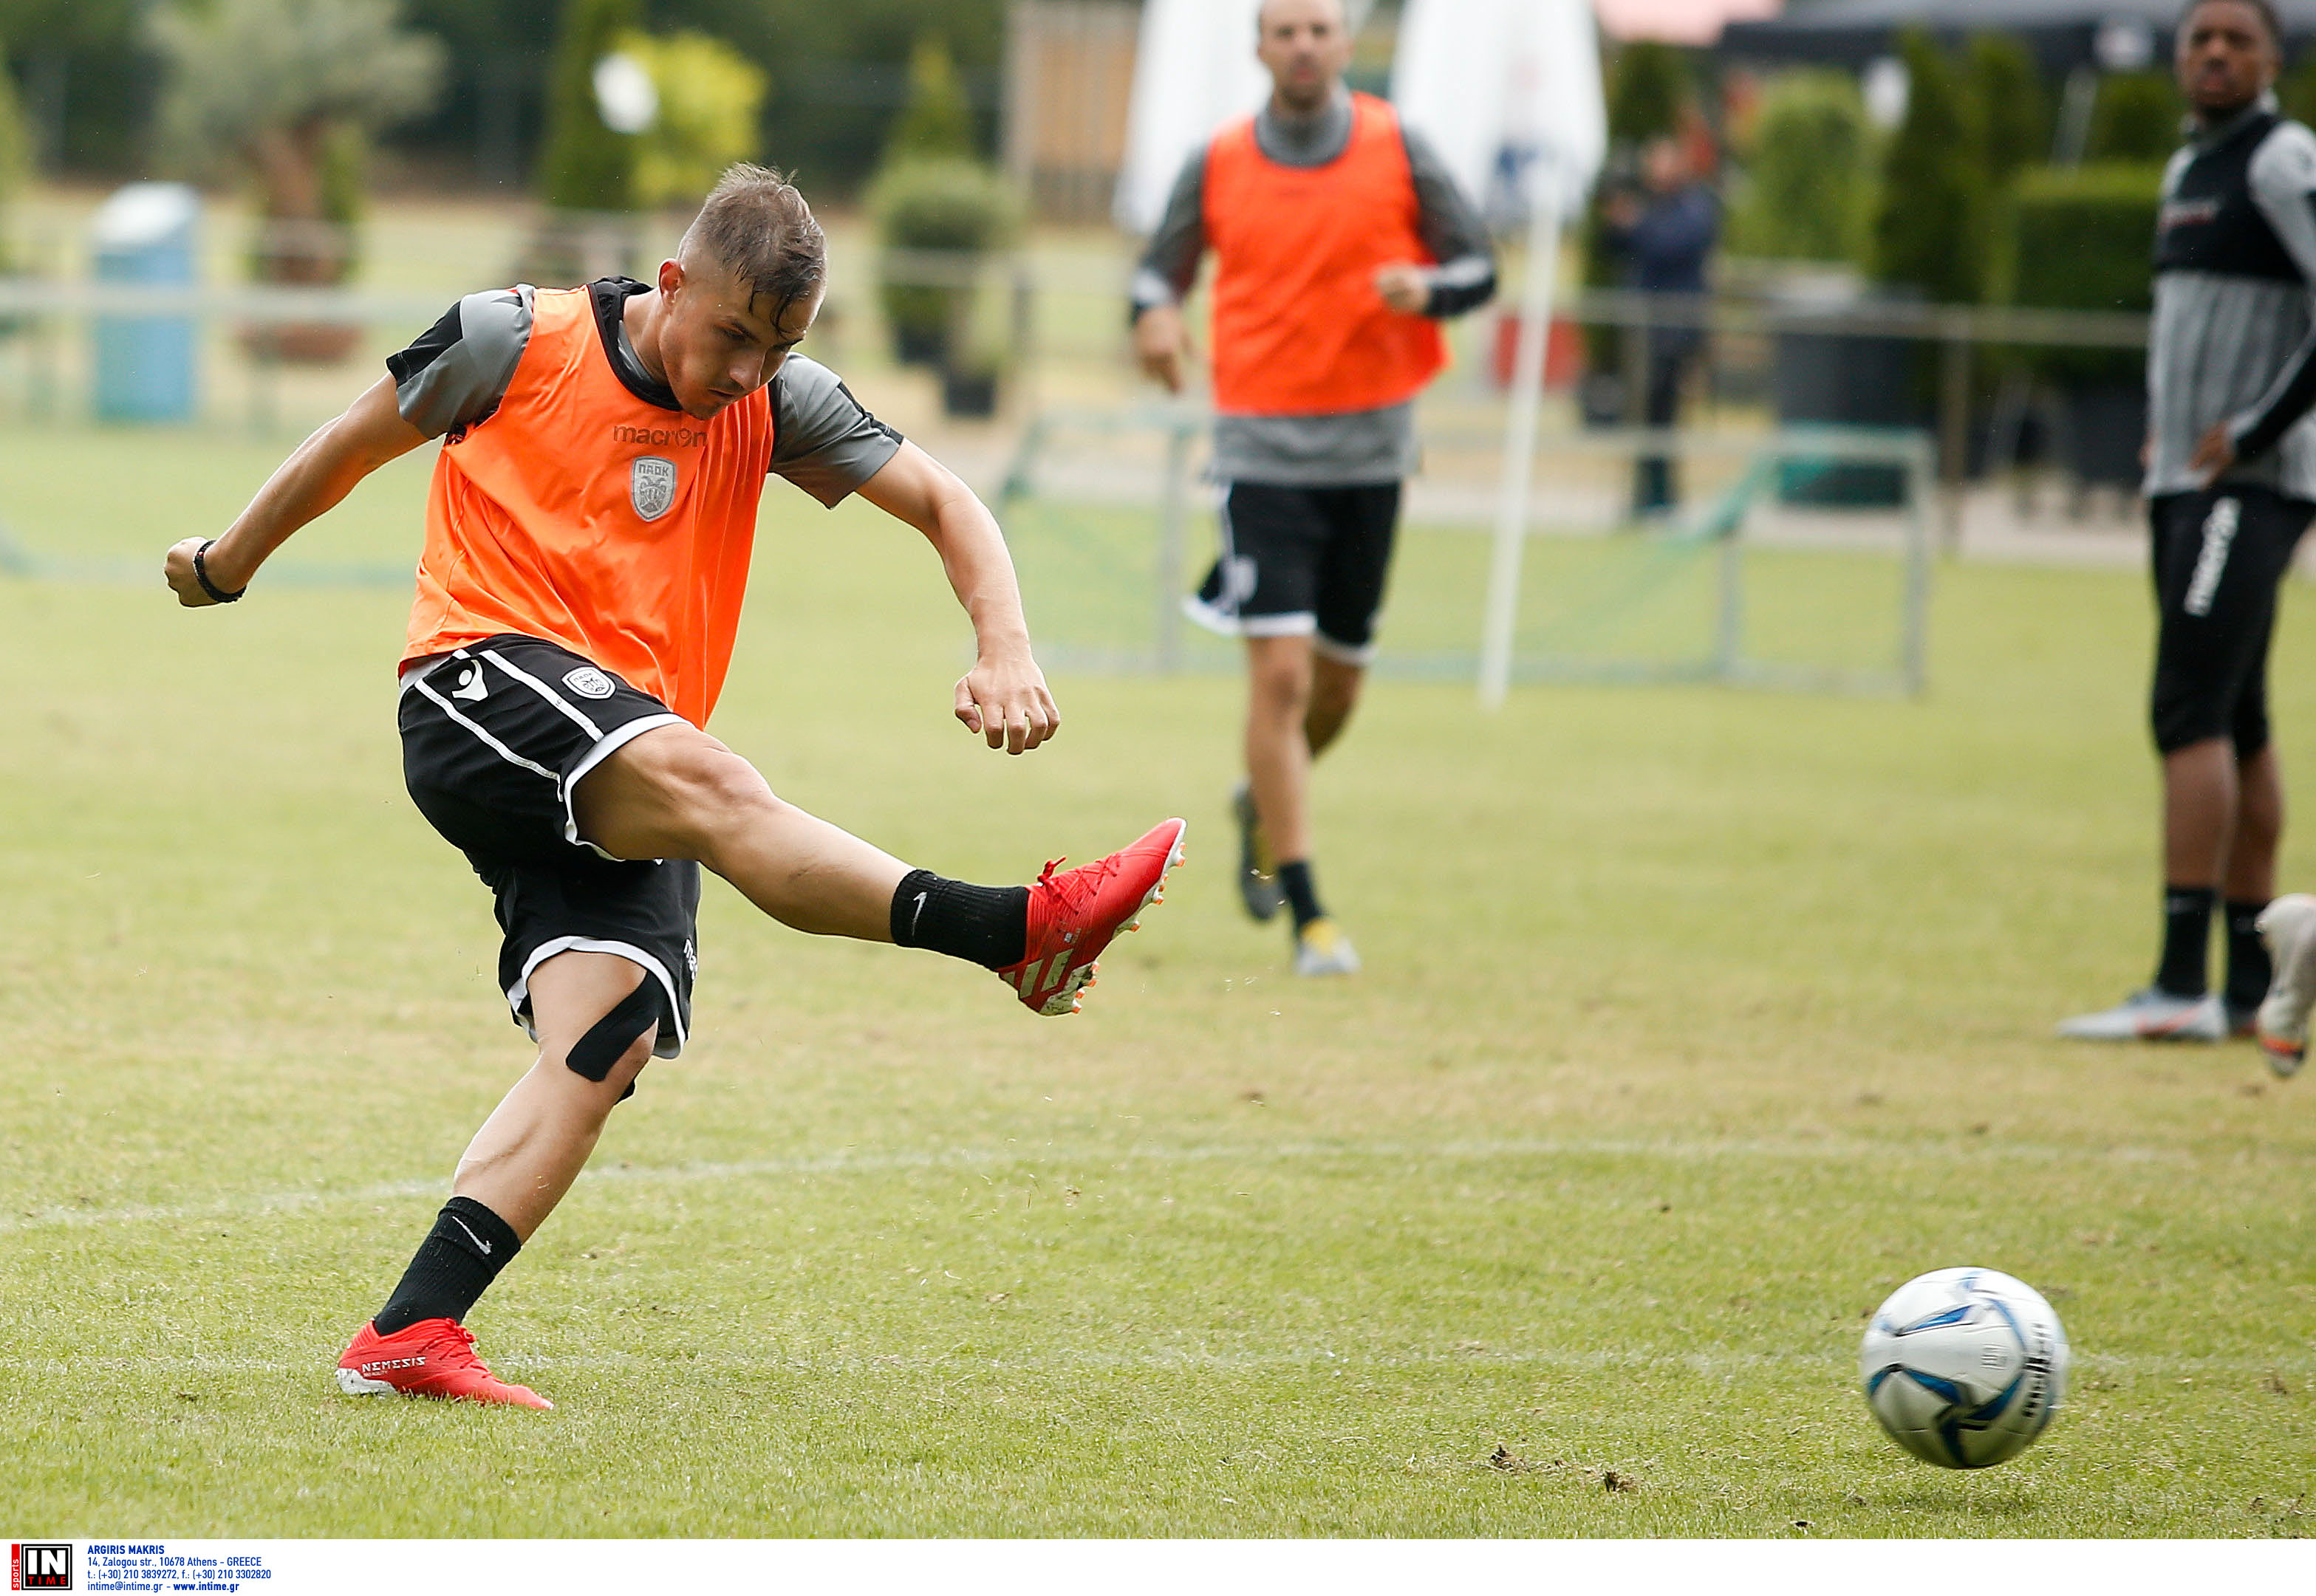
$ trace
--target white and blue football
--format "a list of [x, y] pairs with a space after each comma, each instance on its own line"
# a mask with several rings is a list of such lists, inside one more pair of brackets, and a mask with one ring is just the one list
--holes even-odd
[[1860, 1370], [1867, 1402], [1884, 1430], [1905, 1450], [1924, 1460], [1948, 1468], [1980, 1468], [2000, 1463], [2019, 1453], [2045, 1428], [2062, 1397], [2071, 1353], [2064, 1330], [2047, 1300], [2022, 1281], [1991, 1269], [1959, 1267], [1931, 1271], [1898, 1288], [1874, 1315], [1862, 1343]]

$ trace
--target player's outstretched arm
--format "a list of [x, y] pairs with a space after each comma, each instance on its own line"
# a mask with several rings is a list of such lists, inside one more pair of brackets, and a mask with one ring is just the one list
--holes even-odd
[[976, 665], [956, 687], [955, 714], [966, 729], [984, 734], [990, 747], [1018, 755], [1035, 748], [1058, 732], [1060, 715], [1032, 652], [1012, 563], [994, 517], [963, 482], [914, 444], [907, 442], [857, 491], [870, 502], [922, 532], [940, 553], [949, 581], [975, 627], [977, 653]]
[[398, 412], [394, 379], [387, 376], [359, 397], [347, 411], [310, 435], [272, 476], [229, 528], [212, 543], [198, 536], [180, 541], [167, 552], [165, 576], [182, 606], [200, 608], [218, 602], [202, 587], [193, 559], [209, 544], [201, 563], [211, 585], [231, 596], [245, 587], [266, 558], [295, 532], [340, 502], [365, 475], [429, 440]]

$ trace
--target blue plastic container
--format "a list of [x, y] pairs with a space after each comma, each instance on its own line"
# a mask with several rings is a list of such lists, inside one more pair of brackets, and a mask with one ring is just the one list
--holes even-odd
[[[189, 421], [195, 412], [197, 325], [190, 315], [100, 316], [94, 323], [94, 410], [98, 419], [108, 421], [165, 422]], [[119, 189], [98, 211], [92, 227], [95, 275], [101, 281], [186, 287], [197, 279], [196, 254], [200, 201], [196, 190], [179, 183], [138, 182]]]

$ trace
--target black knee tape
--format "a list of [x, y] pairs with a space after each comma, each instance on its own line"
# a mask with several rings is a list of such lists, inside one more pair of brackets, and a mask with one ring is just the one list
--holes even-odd
[[649, 976], [574, 1043], [566, 1057], [566, 1067], [588, 1080], [604, 1082], [612, 1068], [632, 1045], [661, 1021], [661, 998]]

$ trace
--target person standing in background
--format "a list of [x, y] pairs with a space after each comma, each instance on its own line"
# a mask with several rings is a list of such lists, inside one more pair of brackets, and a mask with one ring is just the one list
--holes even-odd
[[[1668, 135], [1650, 140], [1641, 153], [1642, 193], [1620, 192], [1609, 196], [1604, 209], [1612, 247], [1624, 258], [1626, 287], [1640, 293], [1697, 296], [1707, 292], [1707, 266], [1719, 234], [1720, 208], [1717, 198], [1700, 180], [1681, 140]], [[1652, 428], [1669, 428], [1678, 421], [1681, 386], [1705, 341], [1701, 327], [1644, 324], [1643, 421]], [[1670, 461], [1652, 455], [1636, 461], [1633, 512], [1641, 518], [1661, 515], [1673, 509], [1679, 495]]]
[[[2280, 30], [2267, 0], [2195, 0], [2178, 26], [2175, 68], [2193, 115], [2190, 136], [2164, 173], [2155, 241], [2153, 312], [2148, 351], [2148, 503], [2159, 625], [2149, 713], [2162, 773], [2162, 948], [2153, 982], [2113, 1008], [2064, 1020], [2058, 1033], [2084, 1040], [2214, 1040], [2256, 1029], [2273, 970], [2259, 923], [2273, 897], [2285, 797], [2267, 716], [2266, 678], [2279, 583], [2316, 506], [2316, 133], [2280, 115], [2271, 89], [2280, 64]], [[2267, 929], [2283, 962], [2293, 965], [2316, 919], [2279, 900]], [[2228, 966], [2222, 992], [2209, 990], [2207, 962], [2213, 913], [2224, 907]], [[2270, 1056], [2297, 1068], [2305, 1036], [2303, 1004], [2294, 1036], [2276, 1037]]]

